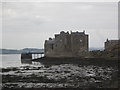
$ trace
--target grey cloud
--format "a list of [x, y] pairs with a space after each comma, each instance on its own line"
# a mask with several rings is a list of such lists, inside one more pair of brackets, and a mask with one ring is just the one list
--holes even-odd
[[[24, 42], [25, 43], [28, 38], [23, 39], [25, 40], [20, 39], [20, 35], [22, 35], [26, 34], [26, 36], [28, 36], [30, 40], [28, 41], [32, 40], [29, 44], [25, 45], [27, 46], [31, 45], [32, 46], [34, 42], [32, 42], [34, 40], [40, 42], [40, 46], [43, 47], [44, 40], [50, 38], [48, 37], [53, 37], [54, 33], [58, 33], [62, 30], [68, 30], [68, 31], [72, 30], [77, 31], [75, 30], [82, 31], [84, 28], [86, 31], [90, 36], [90, 46], [93, 47], [98, 47], [103, 46], [103, 44], [106, 38], [116, 39], [117, 38], [118, 22], [117, 24], [118, 16], [117, 17], [118, 13], [117, 3], [104, 3], [106, 2], [100, 3], [64, 3], [56, 3], [52, 2], [48, 3], [41, 3], [31, 2], [33, 3], [27, 2], [21, 2], [19, 3], [15, 2], [11, 2], [13, 3], [5, 2], [7, 3], [3, 3], [3, 35], [5, 39], [4, 44], [5, 48], [8, 45], [10, 45], [8, 47], [23, 47], [18, 45], [17, 46], [8, 44], [6, 34], [7, 35], [12, 39], [11, 35], [18, 38], [19, 40], [20, 43]], [[31, 36], [33, 35], [35, 35], [33, 39]], [[98, 32], [99, 29], [99, 34], [95, 32]], [[38, 40], [35, 39], [39, 38], [38, 39]], [[39, 46], [37, 45], [36, 45], [37, 47]], [[34, 33], [36, 34], [32, 34], [33, 33]]]

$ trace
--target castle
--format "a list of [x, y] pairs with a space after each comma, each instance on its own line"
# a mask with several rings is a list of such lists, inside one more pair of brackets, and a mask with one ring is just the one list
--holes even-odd
[[62, 31], [61, 30], [60, 34], [55, 34], [55, 38], [49, 38], [49, 40], [45, 40], [44, 46], [45, 50], [45, 56], [48, 57], [80, 57], [83, 53], [88, 52], [89, 47], [87, 46], [89, 46], [88, 43], [89, 45], [88, 40], [88, 36], [89, 35], [85, 34], [85, 31], [81, 32], [72, 32], [71, 30], [71, 33]]
[[107, 51], [111, 51], [113, 47], [116, 47], [114, 46], [120, 43], [120, 40], [109, 40], [107, 39], [105, 43], [105, 50]]

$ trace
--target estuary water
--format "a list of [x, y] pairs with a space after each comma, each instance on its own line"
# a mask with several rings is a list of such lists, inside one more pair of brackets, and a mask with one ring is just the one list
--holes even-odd
[[[21, 60], [21, 54], [0, 54], [0, 68], [5, 68], [14, 67], [27, 66], [33, 65], [34, 66], [38, 66], [42, 64], [39, 62], [35, 62], [31, 61], [23, 62]], [[32, 57], [33, 59], [33, 54]], [[35, 56], [34, 55], [34, 57], [35, 57]]]
[[0, 68], [13, 67], [18, 67], [22, 65], [21, 62], [21, 54], [0, 54]]

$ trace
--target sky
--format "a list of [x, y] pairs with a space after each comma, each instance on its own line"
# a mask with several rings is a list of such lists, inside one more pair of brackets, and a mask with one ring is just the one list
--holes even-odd
[[33, 48], [44, 48], [44, 41], [48, 39], [50, 37], [54, 38], [54, 34], [57, 34], [61, 32], [59, 31], [77, 31], [81, 32], [84, 30], [89, 36], [89, 47], [104, 47], [104, 43], [108, 37], [108, 39], [118, 39], [118, 3], [116, 2], [2, 2], [2, 15], [0, 11], [0, 17], [2, 17], [2, 48], [12, 49]]

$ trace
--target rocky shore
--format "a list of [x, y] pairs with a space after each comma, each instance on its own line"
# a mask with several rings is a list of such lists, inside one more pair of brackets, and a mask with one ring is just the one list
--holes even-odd
[[20, 89], [22, 90], [30, 88], [118, 88], [118, 70], [117, 66], [111, 66], [107, 65], [101, 66], [95, 65], [73, 64], [68, 64], [50, 65], [43, 65], [39, 63], [40, 64], [33, 65], [29, 65], [13, 68], [2, 68], [2, 72], [0, 73], [2, 76], [2, 88], [3, 90], [12, 89]]

